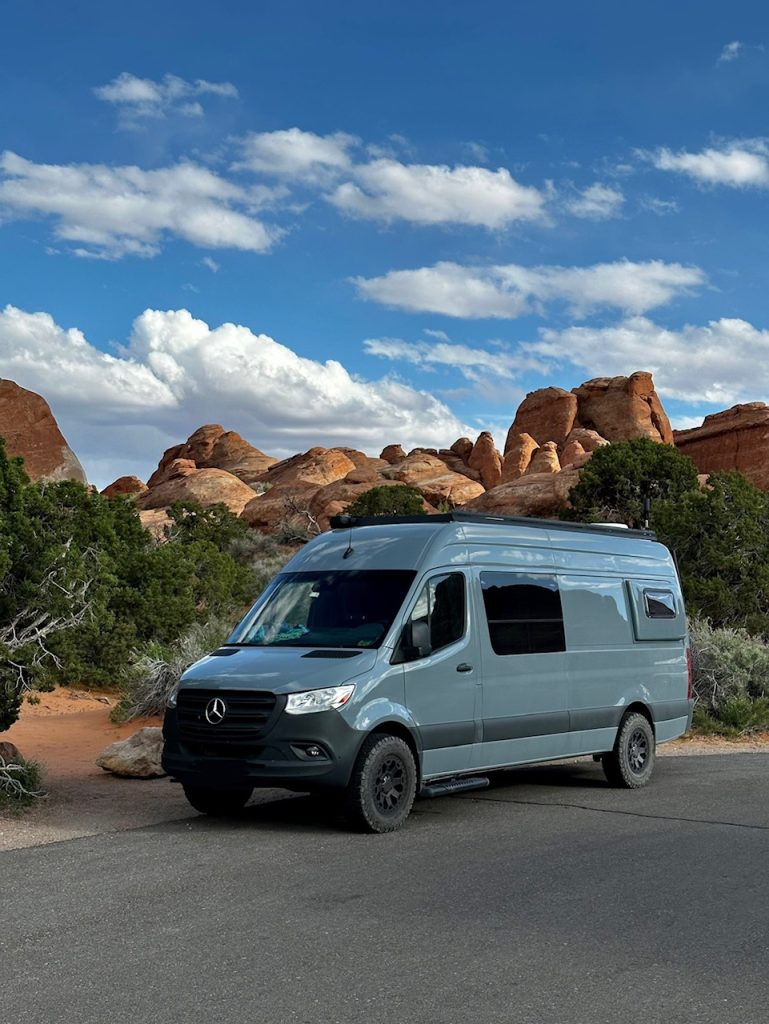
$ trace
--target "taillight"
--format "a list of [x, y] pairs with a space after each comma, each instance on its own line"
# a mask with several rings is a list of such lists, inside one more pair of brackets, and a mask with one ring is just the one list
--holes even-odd
[[687, 658], [688, 684], [688, 691], [687, 696], [690, 701], [693, 697], [693, 661], [691, 648], [687, 648], [686, 652]]

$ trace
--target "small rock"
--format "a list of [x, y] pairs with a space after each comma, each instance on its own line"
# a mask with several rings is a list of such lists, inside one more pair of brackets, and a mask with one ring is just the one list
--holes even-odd
[[2, 741], [0, 744], [0, 757], [6, 764], [17, 763], [22, 757], [17, 747], [12, 743], [8, 741]]
[[146, 727], [139, 730], [127, 739], [115, 742], [106, 748], [95, 761], [97, 765], [105, 770], [121, 777], [136, 778], [155, 778], [166, 775], [160, 763], [163, 743], [161, 727]]

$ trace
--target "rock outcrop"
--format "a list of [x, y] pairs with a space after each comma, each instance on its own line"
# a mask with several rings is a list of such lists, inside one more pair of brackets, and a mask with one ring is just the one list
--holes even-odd
[[121, 477], [116, 480], [101, 491], [101, 494], [106, 497], [131, 497], [138, 496], [147, 492], [149, 487], [138, 477], [129, 475]]
[[529, 393], [521, 403], [508, 433], [505, 448], [505, 455], [513, 445], [518, 435], [526, 433], [540, 445], [552, 440], [560, 447], [575, 425], [578, 402], [575, 394], [556, 387], [549, 387]]
[[443, 504], [448, 504], [451, 508], [462, 505], [485, 491], [483, 485], [462, 474], [450, 471], [445, 464], [437, 455], [427, 454], [420, 451], [409, 455], [405, 460], [384, 470], [382, 474], [384, 478], [416, 487], [428, 503], [436, 508]]
[[561, 464], [559, 458], [557, 444], [553, 441], [549, 441], [540, 446], [534, 453], [524, 475], [536, 475], [546, 473], [557, 473], [561, 471]]
[[95, 761], [97, 765], [106, 771], [122, 777], [133, 778], [157, 778], [165, 775], [161, 762], [163, 742], [161, 727], [146, 727], [139, 730], [127, 739], [118, 741], [108, 746]]
[[148, 481], [147, 486], [151, 490], [166, 479], [169, 465], [179, 459], [191, 461], [197, 469], [220, 469], [230, 473], [249, 485], [255, 481], [277, 461], [250, 444], [234, 431], [227, 431], [219, 424], [207, 424], [195, 431], [185, 443], [173, 446], [165, 451], [157, 468]]
[[472, 448], [467, 459], [467, 467], [476, 471], [484, 487], [488, 489], [496, 486], [501, 479], [502, 460], [493, 440], [492, 435], [485, 430], [479, 436]]
[[6, 450], [9, 455], [23, 457], [26, 474], [33, 480], [52, 481], [74, 480], [81, 483], [87, 482], [84, 470], [62, 434], [47, 402], [39, 395], [23, 388], [10, 379], [0, 379], [0, 435], [5, 441]]
[[579, 472], [575, 469], [568, 469], [553, 473], [527, 474], [509, 483], [499, 485], [467, 503], [465, 507], [468, 511], [475, 511], [498, 515], [531, 516], [546, 518], [557, 518], [559, 511], [567, 505], [569, 491], [579, 480]]
[[204, 507], [220, 504], [226, 505], [235, 515], [239, 515], [254, 496], [254, 490], [230, 473], [216, 469], [196, 469], [192, 460], [179, 459], [174, 461], [167, 467], [168, 477], [138, 498], [137, 503], [138, 509], [147, 510], [166, 508], [177, 501], [196, 502]]
[[700, 427], [675, 432], [674, 437], [677, 448], [685, 455], [692, 459], [700, 474], [708, 474], [719, 471], [730, 470], [739, 471], [754, 485], [764, 490], [769, 490], [769, 407], [762, 401], [737, 405], [727, 410], [707, 416]]
[[508, 444], [501, 471], [500, 483], [508, 483], [524, 475], [528, 468], [534, 453], [539, 448], [537, 443], [528, 433], [522, 433], [511, 439], [508, 433]]
[[572, 392], [577, 398], [577, 421], [575, 425], [594, 430], [603, 438], [611, 442], [621, 441], [644, 437], [667, 444], [673, 444], [673, 434], [669, 421], [655, 390], [651, 374], [639, 371], [628, 377], [596, 378], [586, 382]]

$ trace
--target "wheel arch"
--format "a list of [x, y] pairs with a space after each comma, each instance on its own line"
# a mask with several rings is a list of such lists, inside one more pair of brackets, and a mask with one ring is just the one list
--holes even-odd
[[618, 728], [618, 733], [625, 718], [632, 713], [639, 713], [645, 717], [649, 723], [656, 740], [656, 729], [653, 715], [650, 708], [641, 701], [633, 701], [625, 710], [620, 721]]

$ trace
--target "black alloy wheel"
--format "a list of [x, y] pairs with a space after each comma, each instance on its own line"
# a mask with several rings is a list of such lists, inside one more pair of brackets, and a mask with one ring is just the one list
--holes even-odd
[[346, 793], [346, 813], [349, 821], [356, 829], [373, 833], [382, 833], [396, 830], [404, 823], [410, 812], [416, 795], [417, 783], [417, 770], [413, 754], [407, 743], [399, 737], [385, 734], [373, 734], [364, 743], [358, 756]]

